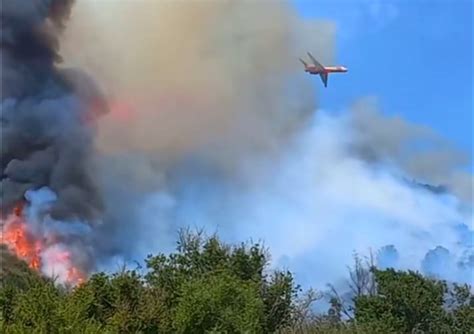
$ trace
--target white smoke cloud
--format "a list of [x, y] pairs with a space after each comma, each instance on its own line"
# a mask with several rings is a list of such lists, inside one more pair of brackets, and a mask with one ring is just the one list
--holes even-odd
[[[350, 112], [337, 116], [321, 110], [311, 117], [315, 107], [313, 87], [301, 71], [297, 59], [308, 47], [324, 63], [332, 57], [334, 24], [301, 21], [288, 3], [269, 4], [243, 1], [185, 2], [108, 2], [82, 1], [74, 13], [62, 49], [66, 62], [85, 68], [96, 74], [111, 101], [111, 116], [100, 121], [99, 154], [94, 167], [106, 208], [104, 223], [95, 228], [95, 252], [102, 268], [116, 268], [115, 259], [140, 260], [149, 253], [171, 250], [179, 227], [205, 227], [208, 232], [217, 231], [225, 240], [262, 239], [273, 253], [273, 264], [289, 266], [303, 283], [318, 287], [344, 276], [353, 251], [363, 252], [394, 244], [399, 254], [396, 266], [421, 270], [426, 253], [438, 246], [445, 247], [455, 259], [464, 258], [470, 247], [461, 237], [472, 233], [472, 194], [463, 180], [472, 180], [472, 175], [459, 174], [457, 168], [465, 162], [465, 154], [457, 152], [427, 129], [399, 119], [386, 118], [371, 102], [364, 101], [354, 106]], [[454, 195], [435, 191], [411, 180], [447, 185]], [[461, 270], [448, 277], [466, 281], [465, 272]], [[412, 150], [420, 144], [429, 150]], [[460, 237], [459, 226], [464, 228]]]
[[[336, 116], [321, 110], [304, 131], [297, 136], [292, 144], [283, 149], [280, 157], [249, 161], [241, 171], [243, 182], [237, 183], [221, 180], [217, 177], [204, 181], [192, 172], [186, 173], [180, 182], [187, 185], [174, 191], [151, 196], [143, 204], [144, 217], [142, 221], [148, 234], [164, 237], [168, 246], [174, 235], [163, 231], [164, 226], [203, 226], [212, 232], [216, 230], [227, 241], [238, 241], [244, 239], [264, 240], [273, 255], [273, 264], [289, 266], [304, 283], [318, 287], [342, 277], [346, 274], [346, 266], [352, 264], [353, 250], [365, 254], [371, 249], [375, 251], [386, 245], [394, 245], [400, 254], [397, 267], [421, 270], [423, 259], [428, 251], [438, 246], [448, 249], [458, 261], [470, 247], [462, 243], [457, 228], [463, 224], [472, 232], [472, 211], [464, 212], [460, 210], [460, 200], [451, 194], [438, 194], [417, 184], [411, 184], [404, 180], [404, 172], [394, 165], [368, 163], [353, 153], [351, 146], [356, 141], [353, 114]], [[452, 272], [447, 269], [440, 274], [445, 278], [470, 282], [470, 278], [464, 271]]]
[[79, 279], [83, 279], [85, 275], [82, 270], [91, 266], [91, 249], [85, 245], [90, 243], [90, 237], [92, 230], [89, 222], [78, 220], [59, 221], [51, 217], [51, 209], [58, 199], [57, 195], [47, 187], [43, 187], [36, 190], [28, 190], [25, 194], [25, 198], [27, 205], [24, 211], [24, 216], [27, 223], [27, 230], [30, 236], [34, 238], [38, 248], [37, 254], [40, 261], [40, 268], [41, 272], [49, 277], [55, 278], [60, 284], [69, 283], [76, 284]]

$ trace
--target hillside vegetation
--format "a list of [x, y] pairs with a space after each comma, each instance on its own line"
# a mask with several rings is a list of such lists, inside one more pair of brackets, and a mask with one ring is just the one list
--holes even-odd
[[[349, 276], [352, 298], [347, 302], [334, 288], [330, 294], [331, 308], [324, 314], [314, 314], [310, 305], [323, 295], [312, 291], [304, 293], [294, 281], [292, 274], [286, 271], [269, 271], [267, 251], [258, 244], [226, 245], [215, 236], [209, 237], [185, 232], [180, 235], [176, 251], [170, 255], [160, 254], [146, 258], [146, 270], [122, 270], [114, 274], [97, 273], [80, 286], [72, 289], [62, 286], [29, 270], [27, 266], [9, 255], [4, 248], [1, 253], [0, 320], [1, 332], [6, 333], [389, 333], [474, 333], [474, 298], [469, 286], [453, 285], [424, 277], [418, 273], [378, 269], [364, 265], [358, 258]], [[314, 267], [314, 275], [319, 273]]]

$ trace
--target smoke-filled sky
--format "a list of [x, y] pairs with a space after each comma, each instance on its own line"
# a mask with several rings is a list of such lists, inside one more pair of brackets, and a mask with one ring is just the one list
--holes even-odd
[[[337, 32], [337, 60], [349, 66], [352, 74], [343, 79], [333, 80], [331, 87], [321, 98], [323, 103], [332, 107], [341, 108], [351, 99], [361, 95], [370, 94], [379, 96], [384, 113], [401, 115], [408, 120], [432, 127], [437, 132], [453, 140], [457, 145], [465, 150], [474, 151], [473, 128], [474, 124], [473, 113], [473, 2], [469, 0], [411, 0], [352, 0], [295, 0], [299, 13], [306, 18], [330, 19], [335, 23]], [[474, 164], [471, 158], [470, 169], [474, 171]]]
[[[87, 196], [92, 208], [71, 205], [71, 197], [55, 184], [46, 181], [24, 182], [30, 174], [16, 172], [15, 163], [10, 163], [6, 171], [24, 185], [30, 205], [29, 213], [36, 225], [61, 226], [61, 233], [69, 228], [77, 253], [82, 245], [91, 254], [87, 268], [116, 269], [120, 261], [142, 260], [148, 253], [172, 250], [180, 227], [204, 228], [211, 233], [216, 232], [226, 241], [263, 240], [273, 255], [273, 264], [286, 267], [295, 272], [301, 282], [318, 288], [343, 276], [355, 250], [362, 253], [392, 244], [398, 252], [397, 260], [380, 252], [380, 264], [421, 270], [455, 280], [470, 281], [469, 270], [474, 263], [472, 251], [472, 194], [473, 176], [466, 169], [471, 158], [470, 152], [457, 147], [424, 124], [411, 123], [400, 114], [387, 116], [379, 105], [385, 96], [359, 96], [332, 110], [318, 100], [351, 74], [351, 66], [347, 74], [329, 78], [329, 89], [321, 90], [321, 82], [304, 74], [297, 59], [308, 49], [324, 63], [337, 63], [337, 22], [303, 19], [293, 3], [237, 1], [105, 1], [83, 0], [76, 3], [66, 29], [61, 36], [59, 53], [64, 60], [57, 71], [62, 75], [72, 73], [70, 67], [79, 68], [95, 79], [95, 84], [76, 74], [71, 85], [75, 96], [88, 101], [81, 107], [96, 110], [106, 99], [109, 112], [96, 121], [89, 133], [82, 123], [72, 128], [81, 135], [68, 138], [67, 128], [58, 137], [75, 141], [54, 141], [62, 149], [81, 147], [83, 156], [73, 156], [68, 161], [81, 161], [75, 167], [88, 178], [60, 173], [62, 183], [78, 181], [98, 197]], [[65, 200], [73, 219], [66, 214], [49, 217], [48, 208], [56, 200]], [[41, 121], [23, 111], [21, 120], [33, 118], [40, 124], [55, 123], [54, 117]], [[78, 229], [91, 215], [94, 220], [85, 231]], [[44, 175], [48, 175], [48, 164], [40, 164]], [[103, 95], [90, 87], [100, 87]], [[71, 107], [68, 103], [59, 105], [66, 109]], [[449, 266], [438, 266], [448, 260]]]

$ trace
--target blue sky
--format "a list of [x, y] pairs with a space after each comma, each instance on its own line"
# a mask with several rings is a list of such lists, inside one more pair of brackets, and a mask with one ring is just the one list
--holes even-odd
[[473, 133], [473, 64], [473, 34], [472, 29], [473, 6], [470, 0], [295, 0], [297, 8], [302, 16], [331, 20], [337, 23], [336, 62], [349, 67], [348, 75], [330, 77], [328, 88], [320, 91], [322, 108], [333, 109], [343, 108], [356, 99], [362, 96], [377, 96], [383, 112], [393, 115], [397, 114], [410, 121], [431, 127], [438, 133], [451, 140], [454, 144], [470, 153], [472, 171]]

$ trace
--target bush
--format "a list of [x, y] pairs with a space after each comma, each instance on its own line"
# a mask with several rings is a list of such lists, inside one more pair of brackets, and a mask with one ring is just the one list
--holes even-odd
[[233, 274], [223, 271], [187, 281], [181, 288], [174, 318], [174, 327], [177, 333], [205, 333], [209, 332], [228, 333], [263, 333], [264, 304], [259, 295], [258, 285], [251, 281], [243, 282]]
[[311, 310], [311, 303], [321, 296], [315, 292], [301, 297], [290, 272], [269, 271], [266, 251], [258, 244], [225, 245], [215, 236], [208, 238], [202, 235], [183, 232], [180, 236], [176, 252], [168, 255], [160, 254], [146, 258], [147, 270], [145, 275], [125, 269], [113, 275], [98, 273], [76, 289], [68, 290], [30, 271], [27, 266], [3, 251], [2, 255], [2, 281], [0, 287], [0, 325], [2, 333], [214, 333], [407, 333], [415, 332], [436, 333], [470, 333], [474, 327], [474, 297], [469, 286], [452, 284], [427, 278], [418, 273], [364, 267], [360, 259], [356, 257], [356, 266], [350, 275], [350, 286], [353, 293], [353, 303], [348, 307], [334, 289], [328, 314], [314, 314]]

